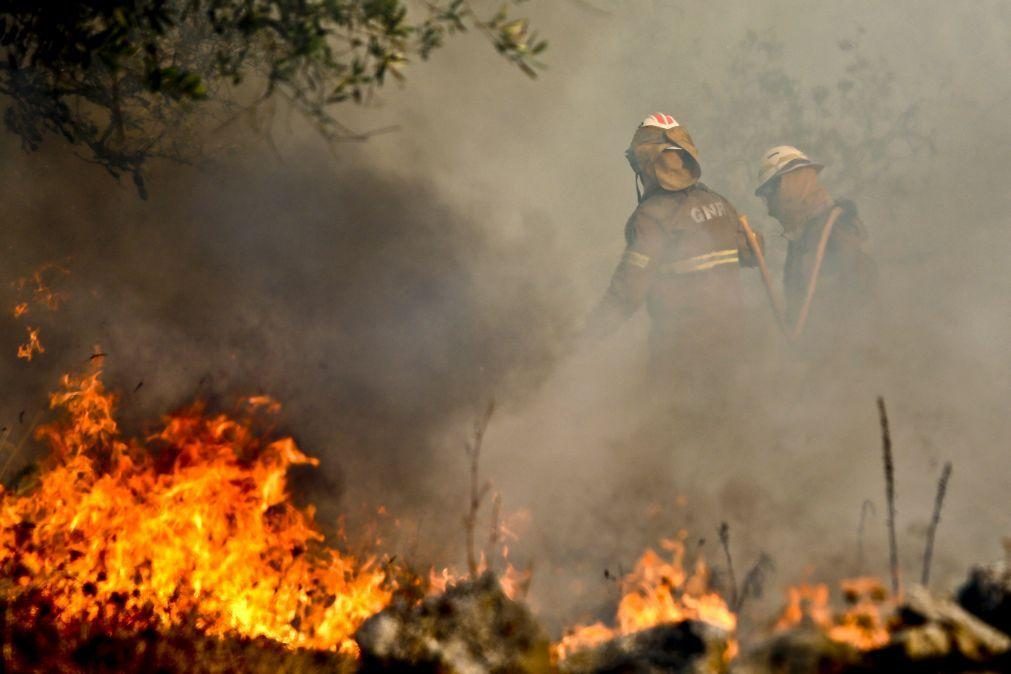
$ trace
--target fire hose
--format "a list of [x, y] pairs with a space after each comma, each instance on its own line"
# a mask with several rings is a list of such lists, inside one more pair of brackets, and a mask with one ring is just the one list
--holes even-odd
[[769, 302], [778, 324], [785, 336], [790, 337], [790, 333], [787, 329], [785, 314], [781, 300], [776, 292], [771, 279], [764, 255], [755, 233], [750, 226], [745, 215], [740, 215], [739, 220], [751, 248], [757, 260]]
[[756, 257], [769, 301], [780, 328], [789, 341], [794, 342], [799, 339], [804, 330], [817, 287], [817, 283], [829, 239], [835, 223], [843, 210], [837, 207], [832, 210], [822, 230], [803, 305], [793, 328], [789, 328], [782, 302], [773, 286], [764, 255], [758, 242], [757, 237], [744, 216], [740, 216], [740, 224]]
[[798, 316], [797, 322], [790, 336], [794, 340], [798, 339], [804, 330], [811, 305], [816, 291], [817, 283], [828, 242], [834, 225], [843, 209], [836, 207], [831, 212], [823, 228], [814, 263], [809, 280], [804, 303]]

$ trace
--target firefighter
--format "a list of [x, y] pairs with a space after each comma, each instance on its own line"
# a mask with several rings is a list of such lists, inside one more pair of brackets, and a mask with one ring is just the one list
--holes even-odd
[[676, 366], [683, 373], [691, 370], [702, 375], [708, 362], [726, 361], [730, 351], [740, 346], [743, 334], [742, 288], [739, 267], [755, 266], [755, 258], [744, 233], [738, 213], [728, 200], [699, 182], [701, 171], [698, 151], [687, 131], [671, 115], [656, 113], [647, 117], [637, 128], [626, 156], [635, 174], [639, 203], [625, 226], [626, 248], [603, 298], [589, 318], [587, 332], [594, 336], [609, 333], [645, 303], [651, 320], [651, 349], [654, 365]]
[[795, 147], [783, 145], [771, 148], [762, 157], [756, 193], [765, 202], [769, 215], [779, 221], [788, 244], [783, 281], [786, 302], [784, 322], [791, 337], [796, 340], [835, 343], [849, 335], [853, 337], [869, 317], [876, 283], [876, 268], [866, 249], [867, 234], [854, 203], [848, 200], [834, 200], [818, 178], [823, 166]]

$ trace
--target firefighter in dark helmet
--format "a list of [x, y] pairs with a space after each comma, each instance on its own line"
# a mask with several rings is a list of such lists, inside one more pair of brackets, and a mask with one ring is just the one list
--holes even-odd
[[743, 333], [742, 289], [739, 267], [755, 266], [755, 257], [742, 227], [741, 218], [728, 200], [699, 182], [701, 171], [698, 152], [688, 132], [670, 115], [655, 112], [638, 126], [626, 155], [635, 173], [639, 203], [625, 226], [626, 248], [603, 298], [589, 318], [587, 330], [590, 335], [608, 334], [645, 303], [651, 320], [651, 348], [654, 365], [673, 366], [681, 373], [704, 373], [706, 361], [723, 358], [741, 344]]
[[856, 332], [870, 320], [876, 285], [876, 268], [866, 249], [867, 233], [852, 201], [834, 199], [820, 181], [819, 174], [823, 166], [795, 147], [783, 145], [771, 148], [762, 157], [756, 194], [765, 201], [769, 214], [781, 223], [788, 247], [783, 279], [786, 302], [785, 325], [794, 339], [811, 344], [835, 345], [842, 339], [858, 336]]

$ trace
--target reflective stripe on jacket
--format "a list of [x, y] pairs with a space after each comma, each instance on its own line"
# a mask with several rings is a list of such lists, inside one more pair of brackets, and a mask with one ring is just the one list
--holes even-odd
[[590, 332], [608, 332], [646, 303], [655, 331], [675, 330], [679, 334], [717, 335], [736, 328], [742, 313], [739, 266], [755, 266], [755, 260], [739, 222], [738, 213], [724, 197], [700, 184], [676, 192], [657, 189], [646, 195], [625, 226], [627, 246], [604, 297], [591, 317]]

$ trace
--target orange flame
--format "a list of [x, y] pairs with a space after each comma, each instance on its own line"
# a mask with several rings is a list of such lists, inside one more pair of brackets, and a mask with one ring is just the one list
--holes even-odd
[[280, 403], [270, 396], [264, 395], [257, 395], [245, 398], [246, 402], [251, 408], [255, 409], [259, 408], [271, 414], [278, 414], [281, 409]]
[[784, 631], [807, 621], [823, 629], [829, 629], [832, 625], [832, 616], [829, 607], [829, 587], [825, 584], [819, 584], [811, 585], [806, 583], [787, 588], [787, 604], [775, 626], [775, 631]]
[[[71, 273], [68, 268], [54, 262], [49, 262], [42, 265], [30, 275], [19, 279], [13, 284], [23, 295], [26, 291], [31, 293], [31, 301], [46, 307], [51, 310], [56, 310], [67, 297], [64, 293], [55, 289], [53, 285], [58, 278], [67, 276]], [[28, 308], [28, 302], [23, 302], [17, 306], [24, 307], [25, 312]], [[15, 312], [15, 317], [21, 315]]]
[[[737, 617], [718, 594], [709, 591], [709, 570], [702, 558], [698, 559], [690, 573], [684, 567], [685, 546], [682, 540], [665, 539], [660, 545], [670, 552], [671, 558], [669, 562], [652, 549], [647, 549], [631, 572], [622, 581], [623, 593], [617, 612], [617, 627], [611, 628], [599, 622], [570, 629], [553, 648], [553, 656], [559, 661], [578, 651], [596, 646], [614, 638], [659, 625], [691, 620], [706, 622], [732, 633], [736, 630]], [[726, 656], [731, 658], [737, 649], [731, 645]]]
[[31, 362], [35, 355], [44, 353], [45, 349], [41, 343], [39, 336], [39, 329], [30, 327], [27, 328], [28, 337], [26, 342], [18, 346], [17, 351], [17, 358]]
[[[498, 576], [498, 580], [503, 593], [511, 600], [520, 601], [526, 597], [533, 574], [530, 568], [521, 569], [508, 562], [508, 547], [502, 550], [502, 558], [505, 563], [504, 569]], [[430, 569], [428, 576], [427, 595], [432, 596], [444, 593], [449, 587], [470, 579], [470, 575], [447, 566], [438, 571], [434, 568]], [[477, 568], [477, 575], [484, 574], [489, 568], [485, 553], [481, 552]]]
[[392, 581], [373, 559], [360, 562], [324, 545], [311, 508], [299, 509], [289, 501], [285, 474], [290, 466], [319, 463], [302, 453], [290, 437], [267, 439], [253, 433], [250, 419], [238, 420], [223, 414], [209, 415], [199, 403], [167, 417], [161, 430], [142, 440], [122, 438], [114, 417], [115, 397], [104, 390], [98, 371], [80, 378], [64, 377], [62, 390], [52, 395], [51, 405], [63, 409], [69, 419], [41, 428], [37, 434], [52, 450], [36, 491], [23, 495], [0, 492], [0, 572], [24, 589], [40, 590], [52, 600], [59, 624], [72, 631], [77, 624], [99, 619], [130, 628], [169, 627], [189, 621], [208, 635], [264, 636], [292, 647], [327, 649], [352, 654], [358, 649], [350, 637], [360, 624], [390, 602]]
[[[69, 274], [69, 269], [54, 263], [47, 263], [34, 272], [29, 276], [18, 279], [14, 284], [22, 300], [17, 303], [12, 311], [14, 319], [19, 319], [28, 314], [32, 303], [55, 311], [66, 298], [64, 294], [53, 289], [51, 285], [55, 276], [65, 276]], [[45, 352], [39, 338], [39, 329], [28, 326], [28, 340], [17, 347], [17, 358], [31, 361], [36, 354], [40, 354]], [[29, 297], [25, 298], [25, 293], [30, 293]]]
[[428, 592], [429, 596], [439, 595], [443, 593], [451, 586], [465, 580], [468, 576], [461, 575], [456, 570], [446, 567], [437, 572], [434, 568], [430, 569], [428, 579]]
[[843, 613], [833, 614], [829, 606], [829, 590], [826, 584], [809, 585], [805, 584], [789, 588], [787, 605], [775, 626], [775, 630], [784, 630], [807, 622], [819, 628], [832, 640], [848, 644], [859, 650], [871, 650], [886, 645], [890, 639], [882, 614], [882, 607], [889, 601], [889, 594], [879, 579], [866, 577], [843, 580], [840, 584], [848, 607]]

